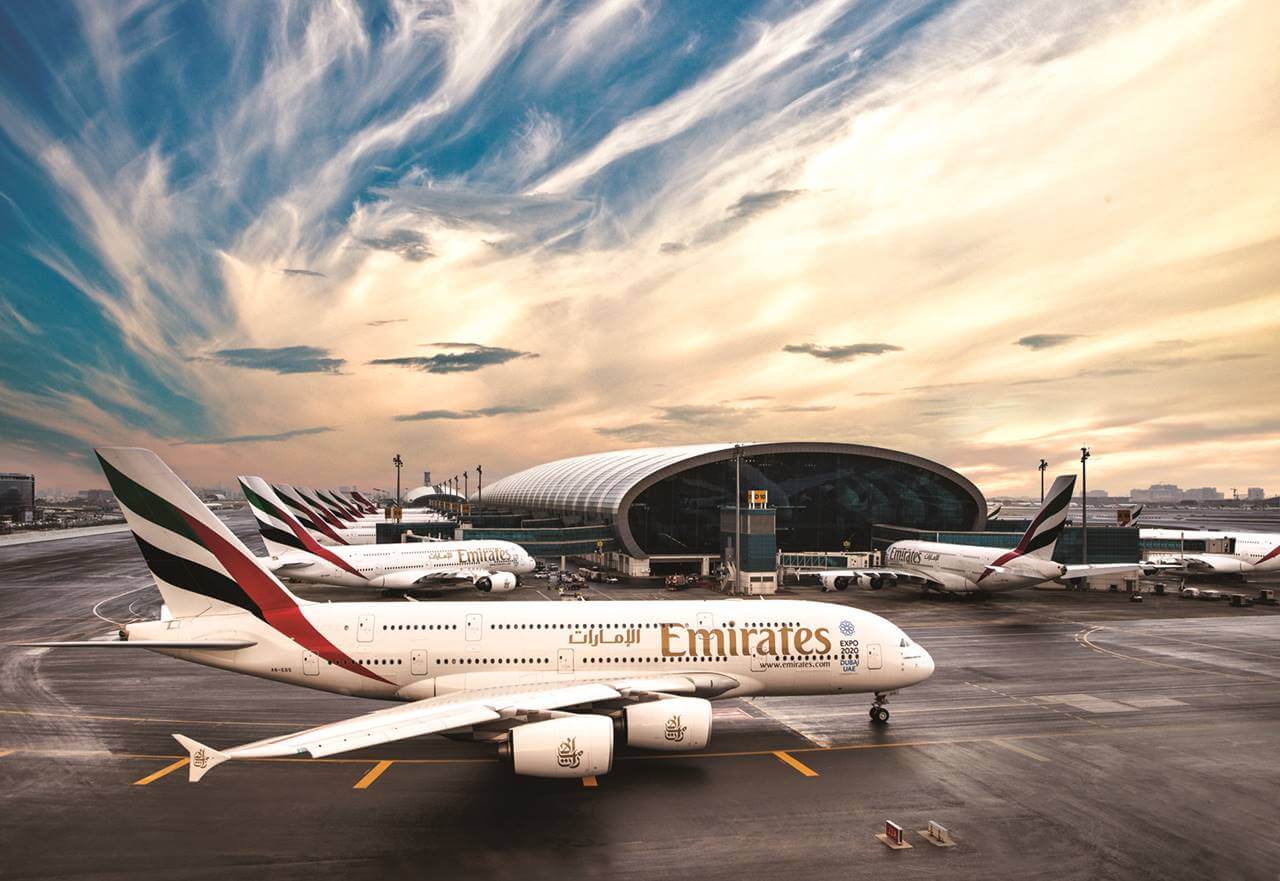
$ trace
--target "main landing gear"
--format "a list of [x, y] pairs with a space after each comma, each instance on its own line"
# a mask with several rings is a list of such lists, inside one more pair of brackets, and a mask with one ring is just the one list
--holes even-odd
[[874, 700], [869, 712], [870, 719], [875, 723], [880, 724], [885, 724], [889, 721], [890, 715], [889, 711], [885, 705], [888, 701], [888, 696], [882, 693], [875, 693]]

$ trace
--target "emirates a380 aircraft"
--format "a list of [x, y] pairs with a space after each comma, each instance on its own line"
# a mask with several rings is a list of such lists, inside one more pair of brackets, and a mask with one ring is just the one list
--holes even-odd
[[508, 592], [517, 588], [519, 575], [535, 571], [537, 561], [517, 543], [496, 540], [442, 541], [326, 547], [318, 543], [298, 521], [268, 483], [260, 477], [240, 476], [239, 480], [269, 555], [267, 567], [278, 575], [294, 580], [351, 587], [402, 589], [439, 584], [468, 583], [481, 592]]
[[884, 552], [887, 567], [824, 571], [817, 574], [824, 588], [843, 590], [851, 585], [865, 582], [871, 590], [898, 583], [918, 586], [925, 590], [953, 594], [967, 594], [1012, 590], [1052, 581], [1153, 570], [1160, 567], [1149, 563], [1060, 564], [1052, 560], [1053, 549], [1064, 528], [1075, 481], [1074, 475], [1062, 475], [1055, 480], [1041, 507], [1014, 549], [912, 540], [895, 542]]
[[710, 699], [754, 695], [873, 693], [872, 720], [888, 721], [887, 694], [926, 680], [934, 670], [933, 658], [895, 625], [871, 613], [829, 603], [737, 600], [574, 603], [311, 603], [294, 596], [153, 452], [137, 448], [100, 449], [97, 454], [165, 602], [161, 620], [125, 625], [121, 642], [28, 644], [89, 646], [109, 650], [142, 648], [213, 667], [332, 692], [399, 702], [393, 707], [239, 746], [216, 749], [179, 734], [173, 735], [190, 752], [189, 779], [194, 782], [228, 759], [282, 756], [325, 756], [434, 732], [493, 744], [519, 774], [549, 777], [585, 777], [610, 771], [616, 736], [632, 746], [666, 751], [702, 749], [711, 734]]

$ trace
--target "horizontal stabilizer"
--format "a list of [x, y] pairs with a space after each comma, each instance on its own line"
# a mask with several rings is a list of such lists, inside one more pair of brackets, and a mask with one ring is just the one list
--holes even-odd
[[28, 642], [11, 644], [20, 647], [69, 647], [94, 648], [181, 649], [227, 651], [247, 648], [257, 645], [256, 641], [246, 640], [165, 641], [155, 640], [82, 640], [84, 641], [40, 642]]
[[207, 772], [228, 759], [229, 756], [182, 735], [176, 733], [172, 735], [178, 743], [188, 751], [190, 757], [189, 766], [189, 782], [198, 782]]

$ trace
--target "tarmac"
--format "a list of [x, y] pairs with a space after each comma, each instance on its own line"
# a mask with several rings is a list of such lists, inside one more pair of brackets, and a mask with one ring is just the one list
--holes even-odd
[[[12, 648], [21, 640], [91, 638], [110, 634], [115, 622], [156, 615], [159, 597], [129, 535], [108, 534], [0, 549], [0, 878], [492, 878], [731, 879], [784, 878], [1063, 879], [1276, 878], [1280, 854], [1280, 610], [1164, 596], [1132, 604], [1124, 594], [1033, 589], [970, 601], [927, 598], [905, 590], [824, 594], [811, 585], [789, 586], [786, 596], [855, 605], [893, 619], [931, 652], [939, 668], [932, 680], [893, 696], [888, 727], [869, 723], [869, 696], [776, 698], [717, 702], [710, 748], [694, 755], [620, 751], [612, 773], [587, 783], [514, 777], [484, 747], [429, 736], [326, 759], [231, 763], [198, 785], [189, 785], [172, 731], [215, 745], [236, 744], [368, 711], [379, 705], [204, 668], [153, 654]], [[620, 585], [587, 589], [593, 603], [627, 597], [675, 601], [715, 594]], [[911, 849], [891, 850], [876, 839], [888, 819], [904, 827]], [[932, 819], [948, 829], [957, 846], [936, 848], [917, 833]], [[543, 581], [486, 602], [554, 599]], [[372, 599], [378, 594], [298, 589], [312, 598]], [[1275, 578], [1217, 587], [1254, 595]], [[254, 527], [243, 511], [227, 519], [248, 540]], [[466, 590], [423, 602], [478, 598]]]

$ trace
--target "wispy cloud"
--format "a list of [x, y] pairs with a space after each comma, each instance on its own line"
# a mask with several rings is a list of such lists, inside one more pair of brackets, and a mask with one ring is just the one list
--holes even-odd
[[415, 421], [450, 420], [466, 420], [499, 416], [527, 414], [542, 412], [542, 408], [517, 405], [498, 405], [472, 410], [447, 410], [441, 409], [420, 411], [416, 413], [395, 416], [395, 420], [400, 422]]
[[226, 445], [252, 443], [271, 443], [285, 441], [295, 438], [328, 433], [336, 430], [331, 427], [321, 426], [290, 430], [271, 434], [252, 434], [187, 440], [173, 443], [172, 446], [217, 445]]
[[325, 273], [313, 270], [294, 268], [284, 268], [279, 271], [284, 275], [294, 277], [319, 277], [323, 278], [327, 277]]
[[345, 359], [333, 357], [328, 349], [302, 345], [271, 348], [241, 348], [217, 350], [208, 355], [209, 359], [231, 367], [269, 371], [280, 374], [317, 373], [338, 374], [345, 363]]
[[809, 343], [801, 344], [786, 344], [781, 351], [797, 354], [805, 354], [824, 360], [841, 362], [864, 356], [877, 356], [892, 352], [904, 351], [901, 346], [883, 343], [866, 343], [826, 346]]
[[420, 262], [435, 256], [425, 235], [420, 232], [409, 229], [394, 230], [383, 236], [361, 238], [360, 242], [368, 248], [392, 252], [409, 261]]
[[391, 319], [379, 319], [366, 322], [366, 326], [375, 327], [380, 327], [390, 324], [407, 322], [407, 318], [393, 318]]
[[538, 357], [537, 353], [471, 343], [457, 343], [445, 342], [428, 344], [434, 347], [457, 350], [429, 356], [411, 356], [374, 359], [368, 363], [372, 365], [396, 366], [427, 373], [444, 374], [471, 372], [488, 367], [501, 365], [517, 359]]
[[1061, 346], [1080, 338], [1080, 334], [1035, 334], [1020, 337], [1015, 344], [1034, 350], [1039, 350]]

